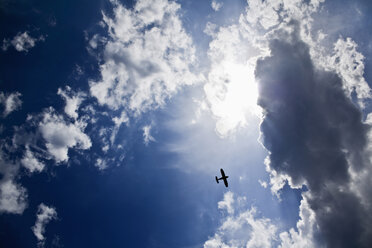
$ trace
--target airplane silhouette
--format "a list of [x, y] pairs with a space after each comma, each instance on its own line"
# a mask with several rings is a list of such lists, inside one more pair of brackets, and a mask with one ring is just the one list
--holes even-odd
[[220, 169], [222, 177], [220, 178], [219, 178], [216, 176], [215, 178], [217, 183], [219, 183], [219, 180], [223, 180], [226, 187], [228, 187], [228, 183], [227, 180], [228, 176], [225, 176], [224, 170], [222, 168]]

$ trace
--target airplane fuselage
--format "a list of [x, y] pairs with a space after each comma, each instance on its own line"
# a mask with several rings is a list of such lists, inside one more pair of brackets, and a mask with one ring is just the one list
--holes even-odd
[[230, 176], [226, 176], [222, 177], [217, 179], [218, 180], [224, 180], [228, 178]]
[[226, 187], [228, 187], [228, 183], [227, 180], [228, 176], [226, 176], [223, 170], [223, 169], [220, 170], [221, 172], [222, 177], [220, 178], [219, 178], [216, 176], [215, 178], [217, 183], [219, 183], [219, 180], [223, 180], [224, 183]]

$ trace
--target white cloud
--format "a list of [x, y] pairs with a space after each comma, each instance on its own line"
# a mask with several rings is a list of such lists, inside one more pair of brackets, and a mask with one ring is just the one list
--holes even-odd
[[66, 104], [64, 110], [67, 115], [77, 120], [78, 116], [77, 110], [78, 110], [80, 105], [84, 99], [86, 95], [85, 93], [81, 92], [76, 92], [78, 93], [73, 92], [69, 86], [66, 86], [64, 91], [60, 87], [58, 90], [57, 94], [61, 96], [65, 100]]
[[152, 138], [150, 131], [151, 133], [151, 125], [147, 125], [143, 127], [143, 134], [144, 142], [147, 146], [149, 143], [150, 142], [156, 141], [155, 140], [153, 136]]
[[108, 29], [109, 37], [104, 49], [104, 63], [100, 66], [101, 74], [101, 80], [95, 81], [90, 81], [90, 93], [98, 100], [99, 104], [107, 106], [115, 110], [123, 107], [129, 112], [137, 114], [164, 104], [165, 100], [173, 95], [184, 85], [191, 85], [198, 81], [199, 77], [192, 72], [192, 68], [196, 61], [194, 48], [190, 36], [185, 32], [178, 14], [179, 4], [165, 0], [148, 1], [144, 0], [138, 0], [132, 10], [124, 7], [116, 1], [112, 1], [114, 6], [112, 18], [105, 15], [103, 19]]
[[27, 206], [27, 192], [25, 188], [20, 185], [16, 183], [15, 179], [18, 173], [19, 169], [19, 165], [16, 163], [12, 163], [7, 159], [6, 154], [4, 154], [2, 150], [4, 145], [0, 143], [0, 204], [0, 213], [5, 213], [22, 214]]
[[220, 9], [223, 5], [223, 3], [215, 0], [212, 0], [211, 5], [212, 9], [217, 12], [217, 11], [221, 10]]
[[24, 155], [22, 159], [21, 160], [21, 164], [26, 168], [32, 173], [35, 172], [39, 172], [43, 171], [44, 167], [45, 167], [44, 163], [41, 162], [37, 159], [29, 148], [30, 147], [26, 146], [26, 150]]
[[223, 201], [218, 202], [218, 208], [221, 209], [226, 209], [229, 214], [234, 214], [234, 210], [233, 206], [234, 202], [234, 194], [230, 191], [228, 191], [228, 192], [224, 194], [224, 198]]
[[206, 24], [205, 28], [203, 32], [208, 35], [214, 38], [216, 33], [217, 33], [217, 27], [218, 29], [217, 25], [208, 21]]
[[[276, 243], [276, 239], [277, 227], [272, 223], [270, 219], [258, 217], [258, 213], [256, 208], [252, 207], [249, 209], [241, 211], [234, 215], [236, 211], [230, 210], [234, 206], [238, 211], [239, 205], [230, 205], [228, 208], [224, 207], [228, 212], [228, 216], [224, 220], [221, 226], [217, 230], [214, 236], [210, 238], [204, 244], [204, 248], [208, 248], [223, 247], [227, 248], [240, 247], [250, 247], [248, 248], [259, 247], [266, 248], [273, 247]], [[224, 199], [228, 193], [227, 199], [231, 197], [230, 203], [233, 204], [233, 193], [229, 192], [224, 195]], [[241, 203], [243, 199], [239, 199], [235, 202]]]
[[45, 235], [44, 237], [45, 232], [45, 228], [48, 223], [52, 220], [56, 219], [57, 217], [57, 213], [55, 208], [46, 206], [43, 202], [38, 206], [38, 210], [37, 212], [35, 225], [31, 228], [34, 234], [38, 240], [39, 245], [43, 245], [45, 240]]
[[85, 150], [91, 148], [91, 141], [89, 137], [83, 132], [87, 123], [80, 121], [76, 121], [72, 123], [68, 123], [60, 116], [54, 113], [54, 109], [50, 108], [48, 110], [44, 111], [41, 122], [39, 125], [39, 130], [46, 142], [46, 146], [49, 153], [57, 162], [66, 162], [68, 159], [68, 148], [75, 148]]
[[129, 118], [126, 113], [126, 112], [122, 111], [120, 117], [113, 117], [112, 120], [114, 123], [115, 124], [111, 134], [110, 140], [111, 144], [114, 144], [116, 136], [122, 124], [128, 124], [129, 122]]
[[324, 66], [326, 66], [326, 68], [335, 70], [343, 79], [343, 85], [347, 95], [352, 99], [352, 92], [355, 91], [360, 106], [364, 107], [363, 101], [367, 100], [372, 98], [371, 91], [369, 86], [364, 77], [364, 55], [357, 51], [357, 43], [350, 38], [344, 39], [340, 37], [334, 45], [334, 50], [332, 55], [328, 57], [327, 62]]
[[27, 206], [27, 192], [25, 188], [17, 184], [11, 179], [7, 179], [5, 180], [1, 180], [0, 185], [0, 213], [3, 212], [9, 213], [22, 214], [24, 210]]
[[260, 180], [258, 181], [260, 185], [264, 188], [267, 188], [268, 186], [267, 182], [265, 181]]
[[269, 156], [267, 156], [264, 161], [265, 167], [266, 165], [266, 170], [269, 174], [270, 178], [269, 182], [270, 186], [271, 193], [277, 197], [278, 199], [282, 199], [280, 197], [280, 190], [284, 187], [287, 182], [291, 188], [301, 188], [302, 186], [305, 182], [302, 182], [297, 185], [293, 185], [291, 178], [287, 175], [279, 173], [276, 171], [271, 169], [271, 162]]
[[75, 67], [74, 72], [77, 76], [78, 77], [82, 76], [84, 73], [84, 71], [82, 67], [77, 64], [75, 64]]
[[19, 109], [20, 109], [21, 105], [22, 105], [22, 101], [20, 100], [21, 94], [18, 92], [13, 93], [9, 94], [5, 94], [2, 92], [0, 92], [0, 104], [2, 104], [4, 108], [3, 115], [5, 117], [10, 114], [10, 113]]
[[265, 248], [276, 247], [285, 248], [289, 247], [293, 248], [316, 247], [314, 240], [314, 235], [317, 231], [317, 227], [315, 223], [315, 214], [310, 208], [306, 199], [307, 195], [304, 192], [300, 207], [300, 218], [297, 224], [297, 231], [292, 228], [288, 231], [279, 232], [279, 225], [275, 223], [270, 219], [264, 217], [260, 217], [257, 208], [254, 207], [246, 208], [246, 198], [238, 196], [235, 201], [233, 192], [227, 192], [224, 196], [224, 200], [218, 203], [219, 208], [227, 211], [227, 215], [223, 220], [221, 225], [213, 236], [208, 239], [204, 244], [204, 248], [215, 248], [223, 247], [227, 248], [244, 247], [251, 248], [256, 247]]
[[34, 38], [30, 36], [28, 31], [24, 31], [26, 32], [19, 32], [12, 40], [4, 39], [3, 41], [2, 50], [4, 51], [8, 50], [9, 47], [12, 46], [19, 52], [28, 52], [29, 49], [35, 46], [36, 42], [45, 40], [44, 36], [40, 36], [39, 38]]
[[96, 49], [97, 49], [99, 43], [106, 42], [106, 40], [104, 38], [97, 34], [96, 34], [89, 40], [89, 44], [91, 48]]
[[[213, 39], [209, 45], [208, 56], [211, 62], [211, 68], [208, 74], [208, 82], [204, 85], [204, 90], [211, 112], [216, 118], [216, 131], [219, 136], [225, 137], [234, 132], [237, 128], [245, 126], [248, 118], [252, 118], [257, 112], [258, 108], [256, 103], [258, 95], [254, 75], [255, 58], [252, 56], [258, 54], [254, 47], [250, 45], [248, 40], [244, 40], [241, 35], [238, 26], [233, 25], [226, 27], [221, 27], [218, 32], [214, 34]], [[210, 32], [207, 27], [206, 32]]]
[[103, 170], [107, 168], [108, 167], [107, 163], [104, 159], [100, 158], [99, 157], [96, 161], [95, 165], [99, 170]]
[[307, 194], [303, 192], [303, 198], [300, 204], [300, 212], [299, 214], [300, 218], [296, 225], [297, 231], [292, 227], [288, 232], [283, 232], [279, 235], [281, 242], [280, 248], [305, 248], [316, 247], [318, 246], [315, 241], [315, 237], [314, 235], [318, 230], [316, 223], [314, 211], [311, 209], [307, 200]]
[[[284, 10], [287, 5], [283, 3], [284, 1], [277, 0], [271, 1], [251, 0], [247, 3], [249, 5], [246, 10], [246, 14], [244, 17], [250, 24], [257, 25], [262, 28], [267, 29], [271, 28], [279, 23], [279, 17], [278, 10], [282, 4]], [[293, 0], [295, 1], [286, 1], [286, 3], [292, 4], [299, 1]]]

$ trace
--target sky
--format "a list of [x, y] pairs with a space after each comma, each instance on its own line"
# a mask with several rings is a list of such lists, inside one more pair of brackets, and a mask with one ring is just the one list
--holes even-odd
[[[368, 0], [208, 0], [204, 1], [182, 0], [108, 0], [80, 1], [0, 0], [0, 247], [30, 247], [169, 247], [194, 248], [276, 247], [285, 248], [332, 247], [372, 247], [372, 114], [372, 94], [370, 84], [372, 79], [371, 4]], [[215, 176], [220, 176], [220, 167], [228, 175], [229, 187], [216, 183]]]

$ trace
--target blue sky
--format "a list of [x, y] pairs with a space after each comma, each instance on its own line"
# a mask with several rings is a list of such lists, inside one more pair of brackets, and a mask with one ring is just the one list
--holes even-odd
[[[371, 59], [372, 55], [370, 5], [369, 1], [277, 0], [192, 1], [148, 0], [129, 1], [115, 0], [49, 2], [51, 1], [0, 1], [0, 247], [206, 247], [371, 247], [372, 241], [371, 147]], [[230, 178], [228, 189], [214, 181], [222, 167]]]

